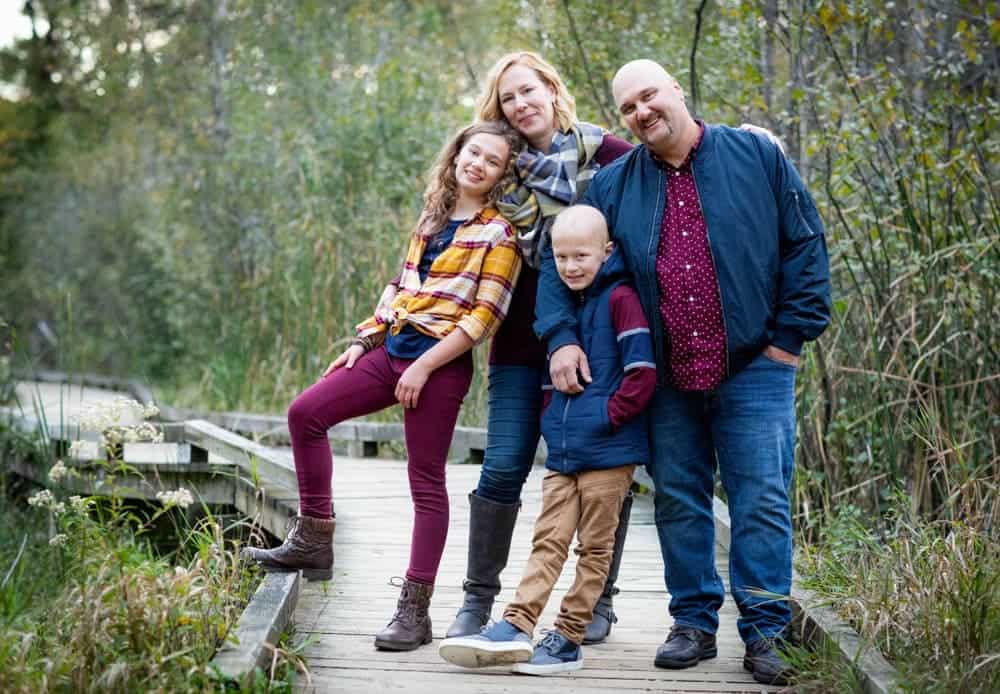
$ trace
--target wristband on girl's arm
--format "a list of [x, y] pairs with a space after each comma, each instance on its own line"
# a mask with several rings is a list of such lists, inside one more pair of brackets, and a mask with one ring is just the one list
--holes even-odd
[[366, 353], [371, 351], [380, 345], [381, 341], [376, 342], [373, 336], [359, 336], [352, 339], [349, 346], [361, 346]]

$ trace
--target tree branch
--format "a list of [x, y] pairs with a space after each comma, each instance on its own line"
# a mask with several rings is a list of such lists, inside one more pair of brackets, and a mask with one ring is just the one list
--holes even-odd
[[696, 72], [696, 55], [699, 42], [703, 16], [708, 0], [701, 0], [698, 7], [695, 12], [696, 22], [690, 57], [690, 75], [692, 107], [693, 112], [697, 113], [699, 109], [699, 96]]
[[569, 0], [563, 0], [563, 6], [568, 22], [573, 40], [576, 44], [591, 93], [599, 108], [607, 126], [611, 126], [615, 121], [614, 117], [608, 111], [605, 105], [607, 98], [602, 98], [597, 88], [590, 70], [589, 64], [583, 49], [581, 40], [577, 31], [576, 26], [569, 8]]

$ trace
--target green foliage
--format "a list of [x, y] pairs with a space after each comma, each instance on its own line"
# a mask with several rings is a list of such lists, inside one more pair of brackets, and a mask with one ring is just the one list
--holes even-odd
[[961, 521], [927, 521], [911, 516], [909, 501], [901, 493], [893, 501], [897, 514], [875, 528], [870, 528], [857, 507], [847, 506], [824, 530], [819, 546], [805, 547], [800, 565], [807, 585], [857, 626], [861, 634], [895, 662], [908, 692], [994, 692], [1000, 687], [1000, 545], [995, 533], [972, 527]]
[[[119, 459], [98, 463], [107, 494], [100, 497], [63, 496], [59, 485], [80, 472], [58, 461], [47, 473], [54, 490], [35, 491], [23, 506], [24, 482], [0, 490], [0, 659], [0, 690], [13, 692], [58, 691], [214, 691], [224, 686], [208, 663], [230, 634], [257, 580], [255, 572], [239, 560], [240, 541], [206, 507], [197, 522], [183, 511], [194, 501], [184, 489], [157, 495], [163, 503], [154, 507], [126, 502], [119, 493], [119, 476], [126, 471]], [[249, 689], [255, 691], [288, 691], [301, 662], [295, 650], [279, 649], [273, 669]], [[122, 426], [102, 430], [105, 444], [114, 451], [114, 441], [134, 438]], [[19, 436], [1, 429], [4, 460], [16, 453], [10, 443]], [[176, 537], [177, 544], [166, 546], [156, 536]], [[150, 431], [140, 424], [131, 432], [144, 437]], [[92, 416], [92, 421], [106, 423], [111, 417]]]
[[[834, 282], [834, 321], [822, 338], [807, 349], [798, 378], [799, 444], [794, 508], [804, 539], [819, 540], [823, 526], [849, 505], [873, 520], [894, 509], [894, 489], [903, 488], [912, 516], [991, 529], [998, 525], [1000, 398], [998, 269], [1000, 257], [1000, 119], [997, 3], [936, 0], [884, 4], [777, 0], [705, 3], [694, 51], [697, 3], [574, 0], [476, 2], [272, 3], [256, 0], [201, 3], [117, 3], [118, 10], [52, 0], [32, 3], [59, 25], [49, 47], [31, 39], [4, 53], [2, 74], [19, 84], [27, 96], [0, 108], [0, 297], [0, 310], [27, 341], [32, 358], [48, 364], [134, 374], [158, 381], [167, 402], [213, 408], [280, 411], [339, 351], [396, 270], [420, 203], [424, 172], [447, 133], [470, 117], [479, 82], [496, 56], [519, 47], [537, 49], [557, 66], [577, 100], [580, 116], [621, 132], [607, 85], [616, 68], [633, 57], [657, 58], [678, 78], [697, 114], [712, 122], [764, 124], [778, 134], [813, 192], [826, 224]], [[464, 423], [483, 424], [485, 392], [480, 369], [462, 415]], [[40, 322], [50, 327], [58, 344], [40, 339]]]

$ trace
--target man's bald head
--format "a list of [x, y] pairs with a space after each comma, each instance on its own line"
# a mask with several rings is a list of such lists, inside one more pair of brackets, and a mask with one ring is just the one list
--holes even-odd
[[622, 66], [616, 73], [612, 81], [612, 89], [617, 104], [619, 86], [630, 82], [637, 78], [671, 84], [677, 82], [660, 64], [650, 59], [638, 59], [629, 62]]

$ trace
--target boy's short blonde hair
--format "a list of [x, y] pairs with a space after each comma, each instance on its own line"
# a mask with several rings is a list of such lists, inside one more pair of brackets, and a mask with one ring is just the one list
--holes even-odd
[[556, 216], [551, 229], [551, 235], [564, 232], [585, 229], [598, 233], [602, 244], [607, 243], [610, 239], [606, 220], [602, 212], [589, 205], [578, 204], [567, 207]]

